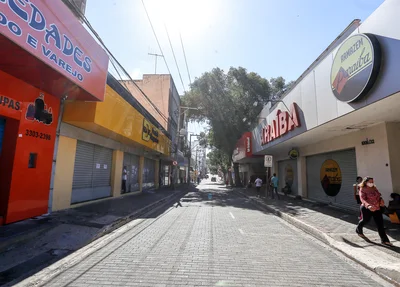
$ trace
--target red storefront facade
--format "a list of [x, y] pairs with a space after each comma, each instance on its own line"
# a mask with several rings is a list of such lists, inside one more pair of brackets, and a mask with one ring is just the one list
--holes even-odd
[[30, 0], [26, 1], [8, 0], [0, 0], [0, 225], [40, 215], [47, 212], [54, 149], [61, 99], [93, 101], [100, 101], [104, 99], [108, 62], [108, 56], [90, 35], [72, 13], [61, 1], [45, 0]]

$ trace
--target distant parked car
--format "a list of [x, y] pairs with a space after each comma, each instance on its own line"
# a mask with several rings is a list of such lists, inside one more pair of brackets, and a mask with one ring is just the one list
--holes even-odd
[[216, 182], [216, 177], [211, 177], [211, 181], [214, 182]]

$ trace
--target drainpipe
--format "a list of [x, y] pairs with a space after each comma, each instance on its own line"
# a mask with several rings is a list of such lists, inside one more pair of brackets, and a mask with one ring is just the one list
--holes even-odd
[[54, 185], [54, 181], [56, 169], [56, 163], [57, 155], [59, 140], [61, 125], [62, 118], [64, 110], [65, 101], [68, 97], [66, 94], [65, 96], [61, 98], [57, 125], [55, 142], [54, 147], [53, 156], [52, 167], [52, 171], [51, 178], [49, 195], [48, 208], [48, 213], [52, 212], [53, 193]]

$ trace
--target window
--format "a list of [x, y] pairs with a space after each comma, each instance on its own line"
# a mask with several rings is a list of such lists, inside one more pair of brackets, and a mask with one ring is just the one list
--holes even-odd
[[37, 153], [30, 153], [29, 157], [28, 168], [36, 168], [37, 158]]

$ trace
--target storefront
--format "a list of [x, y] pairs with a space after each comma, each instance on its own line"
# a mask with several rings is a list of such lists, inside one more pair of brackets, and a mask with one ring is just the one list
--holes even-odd
[[[66, 102], [60, 130], [60, 141], [57, 154], [57, 165], [54, 186], [52, 210], [58, 210], [80, 205], [86, 202], [109, 197], [117, 197], [124, 193], [133, 194], [158, 187], [160, 182], [160, 163], [170, 158], [170, 141], [168, 133], [154, 119], [129, 93], [116, 79], [108, 75], [104, 101], [100, 103], [92, 102]], [[126, 177], [123, 175], [126, 169]]]
[[78, 140], [77, 142], [74, 166], [71, 203], [73, 204], [111, 196], [111, 171], [113, 150], [108, 148], [83, 141]]
[[[262, 156], [257, 156], [253, 155], [252, 150], [252, 132], [245, 132], [242, 136], [238, 141], [234, 152], [232, 158], [234, 164], [238, 164], [239, 177], [243, 185], [247, 185], [249, 182], [254, 183], [255, 179], [259, 176], [265, 184], [266, 180], [266, 168], [263, 167], [263, 160]], [[232, 170], [232, 177], [234, 180], [234, 170]]]
[[126, 189], [125, 193], [135, 192], [140, 190], [139, 181], [139, 168], [140, 156], [136, 154], [125, 152], [124, 155], [123, 163], [125, 170], [126, 168], [127, 174]]
[[28, 1], [24, 4], [6, 0], [0, 2], [0, 163], [0, 225], [25, 219], [47, 213], [53, 160], [54, 146], [57, 140], [57, 129], [62, 99], [99, 101], [103, 100], [108, 60], [108, 56], [61, 1]]
[[398, 78], [400, 67], [396, 64], [400, 58], [400, 50], [397, 43], [400, 39], [397, 29], [400, 20], [395, 12], [400, 10], [400, 2], [393, 0], [386, 0], [365, 22], [353, 21], [301, 76], [280, 100], [267, 105], [259, 116], [262, 120], [252, 133], [253, 153], [259, 155], [272, 155], [274, 163], [273, 170], [280, 178], [280, 188], [284, 187], [289, 180], [293, 182], [291, 187], [293, 194], [348, 209], [358, 209], [353, 193], [353, 184], [358, 176], [372, 176], [385, 201], [388, 201], [391, 192], [400, 193], [400, 179], [398, 175], [400, 171], [398, 144], [400, 137], [400, 115], [398, 111], [400, 107], [400, 82]]

